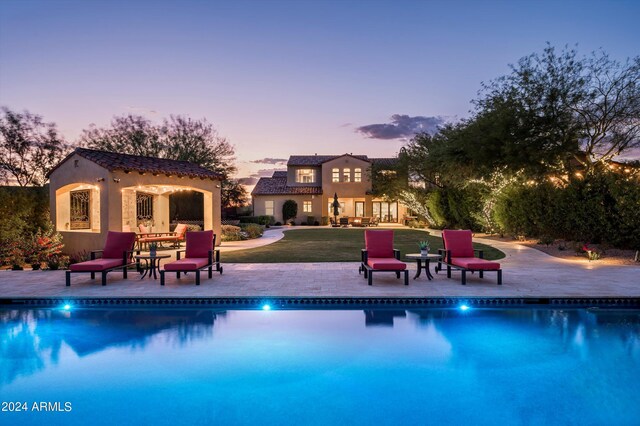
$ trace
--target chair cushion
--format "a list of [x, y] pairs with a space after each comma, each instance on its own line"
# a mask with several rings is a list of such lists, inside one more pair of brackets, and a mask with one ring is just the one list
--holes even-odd
[[183, 238], [187, 230], [187, 225], [185, 224], [181, 224], [179, 223], [174, 230], [175, 233], [177, 237], [182, 238]]
[[122, 259], [110, 259], [100, 258], [102, 259], [97, 259], [74, 264], [69, 265], [69, 269], [72, 271], [76, 271], [93, 272], [101, 271], [122, 265], [123, 265]]
[[457, 266], [465, 268], [471, 270], [500, 270], [500, 263], [483, 259], [472, 257], [460, 257], [458, 258], [454, 258], [451, 260], [451, 264]]
[[368, 252], [369, 258], [394, 258], [393, 245], [393, 230], [367, 230], [365, 233], [365, 246]]
[[400, 271], [406, 269], [406, 265], [405, 263], [394, 258], [368, 258], [367, 263], [369, 266], [375, 270], [388, 271]]
[[213, 230], [208, 231], [190, 232], [186, 233], [186, 258], [208, 258], [209, 251], [213, 249], [214, 237]]
[[140, 238], [140, 241], [143, 242], [160, 242], [168, 240], [172, 236], [151, 236], [153, 237], [148, 237]]
[[191, 271], [199, 269], [207, 265], [208, 263], [208, 258], [185, 258], [171, 262], [164, 265], [164, 269], [167, 271]]
[[474, 253], [472, 239], [472, 232], [469, 230], [443, 230], [442, 235], [445, 249], [451, 252], [451, 257], [474, 257]]
[[102, 256], [103, 258], [116, 259], [122, 259], [124, 252], [133, 250], [136, 238], [136, 234], [133, 232], [123, 232], [109, 231], [107, 237]]

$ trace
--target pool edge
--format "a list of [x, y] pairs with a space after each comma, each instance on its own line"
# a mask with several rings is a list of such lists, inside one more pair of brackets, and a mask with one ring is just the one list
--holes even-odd
[[196, 306], [213, 308], [260, 309], [266, 306], [275, 309], [306, 309], [311, 308], [324, 309], [329, 308], [344, 309], [409, 307], [436, 308], [456, 307], [462, 304], [477, 308], [508, 307], [583, 308], [594, 307], [640, 309], [640, 298], [610, 297], [585, 298], [555, 297], [413, 297], [398, 298], [378, 297], [289, 297], [265, 296], [263, 297], [191, 297], [157, 298], [125, 297], [114, 298], [86, 297], [0, 298], [0, 307], [52, 307], [71, 302], [77, 307], [183, 307]]

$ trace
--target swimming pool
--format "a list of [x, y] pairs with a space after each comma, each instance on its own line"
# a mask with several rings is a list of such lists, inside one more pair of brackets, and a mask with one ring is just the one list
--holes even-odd
[[429, 309], [313, 310], [238, 310], [147, 308], [112, 309], [0, 309], [0, 393], [4, 411], [0, 412], [0, 424], [90, 424], [101, 425], [140, 424], [474, 424], [638, 424], [640, 417], [640, 311], [564, 309]]

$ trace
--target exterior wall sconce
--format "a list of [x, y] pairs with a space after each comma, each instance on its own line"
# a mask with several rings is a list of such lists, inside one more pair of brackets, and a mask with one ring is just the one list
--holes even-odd
[[118, 178], [113, 178], [113, 182], [118, 183], [120, 182], [120, 179]]
[[105, 180], [105, 178], [101, 177], [102, 178], [97, 178], [96, 181], [99, 182], [104, 182]]

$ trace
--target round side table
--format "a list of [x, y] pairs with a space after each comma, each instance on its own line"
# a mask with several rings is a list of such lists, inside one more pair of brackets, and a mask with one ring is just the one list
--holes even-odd
[[422, 255], [419, 253], [414, 253], [405, 255], [406, 258], [412, 260], [416, 260], [417, 264], [417, 272], [413, 279], [417, 279], [421, 274], [423, 268], [429, 281], [433, 279], [433, 275], [431, 274], [429, 269], [430, 261], [438, 261], [441, 259], [441, 255], [437, 254], [432, 254]]
[[141, 259], [145, 261], [144, 267], [141, 267], [140, 273], [142, 274], [141, 279], [143, 279], [147, 275], [151, 278], [152, 274], [154, 279], [157, 279], [157, 271], [159, 271], [161, 259], [166, 259], [172, 256], [168, 254], [157, 254], [153, 256], [149, 255], [137, 255], [133, 257], [140, 263]]

